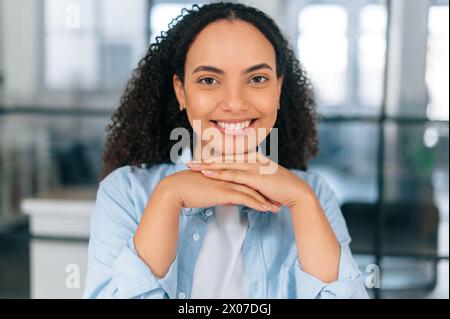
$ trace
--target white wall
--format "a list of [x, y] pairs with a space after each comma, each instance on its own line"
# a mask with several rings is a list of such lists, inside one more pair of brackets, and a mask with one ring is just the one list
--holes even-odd
[[425, 117], [426, 110], [426, 106], [428, 102], [427, 89], [425, 81], [427, 50], [428, 14], [428, 9], [430, 4], [429, 0], [414, 1], [404, 0], [396, 0], [391, 2], [391, 18], [388, 63], [387, 112], [391, 115], [401, 115], [420, 116]]
[[[4, 37], [3, 33], [6, 31], [4, 31], [3, 20], [4, 22], [3, 13], [3, 6], [1, 0], [0, 3], [0, 76], [3, 76], [4, 69], [3, 52], [3, 41]], [[0, 83], [0, 108], [3, 104], [3, 93], [4, 91], [2, 83]]]
[[2, 43], [0, 47], [2, 51], [0, 55], [3, 59], [5, 99], [5, 103], [9, 104], [13, 101], [30, 101], [36, 93], [39, 81], [38, 77], [40, 65], [39, 53], [40, 55], [39, 43], [42, 39], [39, 33], [40, 27], [39, 21], [42, 1], [24, 0], [0, 0], [1, 41]]

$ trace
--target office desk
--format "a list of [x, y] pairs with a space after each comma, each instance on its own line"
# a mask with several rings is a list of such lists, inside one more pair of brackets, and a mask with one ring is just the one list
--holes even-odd
[[22, 211], [30, 217], [30, 231], [32, 238], [30, 242], [30, 258], [31, 298], [80, 298], [84, 290], [84, 283], [86, 272], [90, 217], [94, 207], [96, 188], [67, 188], [50, 192], [35, 198], [29, 198], [22, 200], [21, 205]]

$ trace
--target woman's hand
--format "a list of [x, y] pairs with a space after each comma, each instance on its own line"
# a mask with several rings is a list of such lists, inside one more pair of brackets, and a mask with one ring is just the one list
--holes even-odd
[[231, 204], [247, 206], [259, 211], [266, 211], [279, 212], [279, 207], [275, 205], [267, 198], [251, 187], [240, 183], [236, 183], [229, 181], [211, 179], [197, 172], [186, 170], [168, 176], [161, 181], [158, 187], [169, 194], [169, 198], [172, 198], [179, 203], [181, 207], [187, 207], [192, 208]]
[[312, 189], [299, 177], [290, 171], [267, 158], [260, 153], [255, 153], [257, 154], [252, 158], [256, 159], [255, 163], [244, 162], [240, 163], [213, 163], [215, 162], [208, 163], [204, 162], [200, 163], [196, 163], [192, 162], [188, 164], [192, 171], [198, 172], [210, 179], [218, 181], [223, 181], [248, 187], [256, 191], [277, 204], [285, 205], [292, 209], [302, 199], [304, 195], [309, 196], [314, 195]]
[[150, 197], [134, 237], [134, 244], [139, 255], [158, 278], [164, 277], [175, 257], [179, 230], [179, 215], [182, 207], [192, 208], [231, 204], [247, 206], [259, 211], [270, 211], [277, 212], [278, 208], [257, 191], [247, 186], [230, 182], [210, 179], [197, 172], [186, 170], [168, 176], [161, 180]]
[[[292, 217], [292, 221], [298, 253], [299, 261], [303, 270], [325, 282], [330, 283], [338, 279], [340, 248], [339, 243], [315, 193], [303, 179], [258, 153], [255, 163], [248, 161], [237, 163], [204, 163], [198, 164], [194, 163], [188, 164], [192, 170], [213, 180], [230, 182], [247, 186], [257, 191], [272, 201], [288, 206]], [[275, 169], [263, 170], [262, 168], [276, 165]], [[263, 174], [268, 171], [273, 173]]]

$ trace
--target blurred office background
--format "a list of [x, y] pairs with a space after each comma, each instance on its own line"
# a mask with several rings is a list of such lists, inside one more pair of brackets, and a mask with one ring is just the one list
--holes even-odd
[[[276, 20], [296, 49], [299, 57], [315, 84], [319, 111], [324, 116], [319, 125], [321, 151], [310, 167], [324, 176], [337, 193], [353, 240], [352, 248], [365, 279], [376, 286], [368, 292], [375, 298], [449, 298], [449, 159], [449, 0], [251, 0], [243, 2], [262, 9]], [[203, 1], [163, 0], [24, 0], [0, 0], [0, 298], [77, 298], [81, 296], [85, 277], [89, 218], [95, 197], [106, 126], [133, 69], [148, 46], [184, 8]]]

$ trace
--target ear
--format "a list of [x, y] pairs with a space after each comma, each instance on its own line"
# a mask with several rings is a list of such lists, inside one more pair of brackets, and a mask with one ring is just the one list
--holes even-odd
[[184, 89], [183, 84], [180, 78], [175, 74], [173, 76], [173, 85], [175, 94], [177, 99], [180, 106], [181, 107], [185, 108], [186, 107]]
[[283, 84], [284, 76], [280, 76], [277, 80], [277, 86], [279, 98], [281, 97], [282, 86]]

